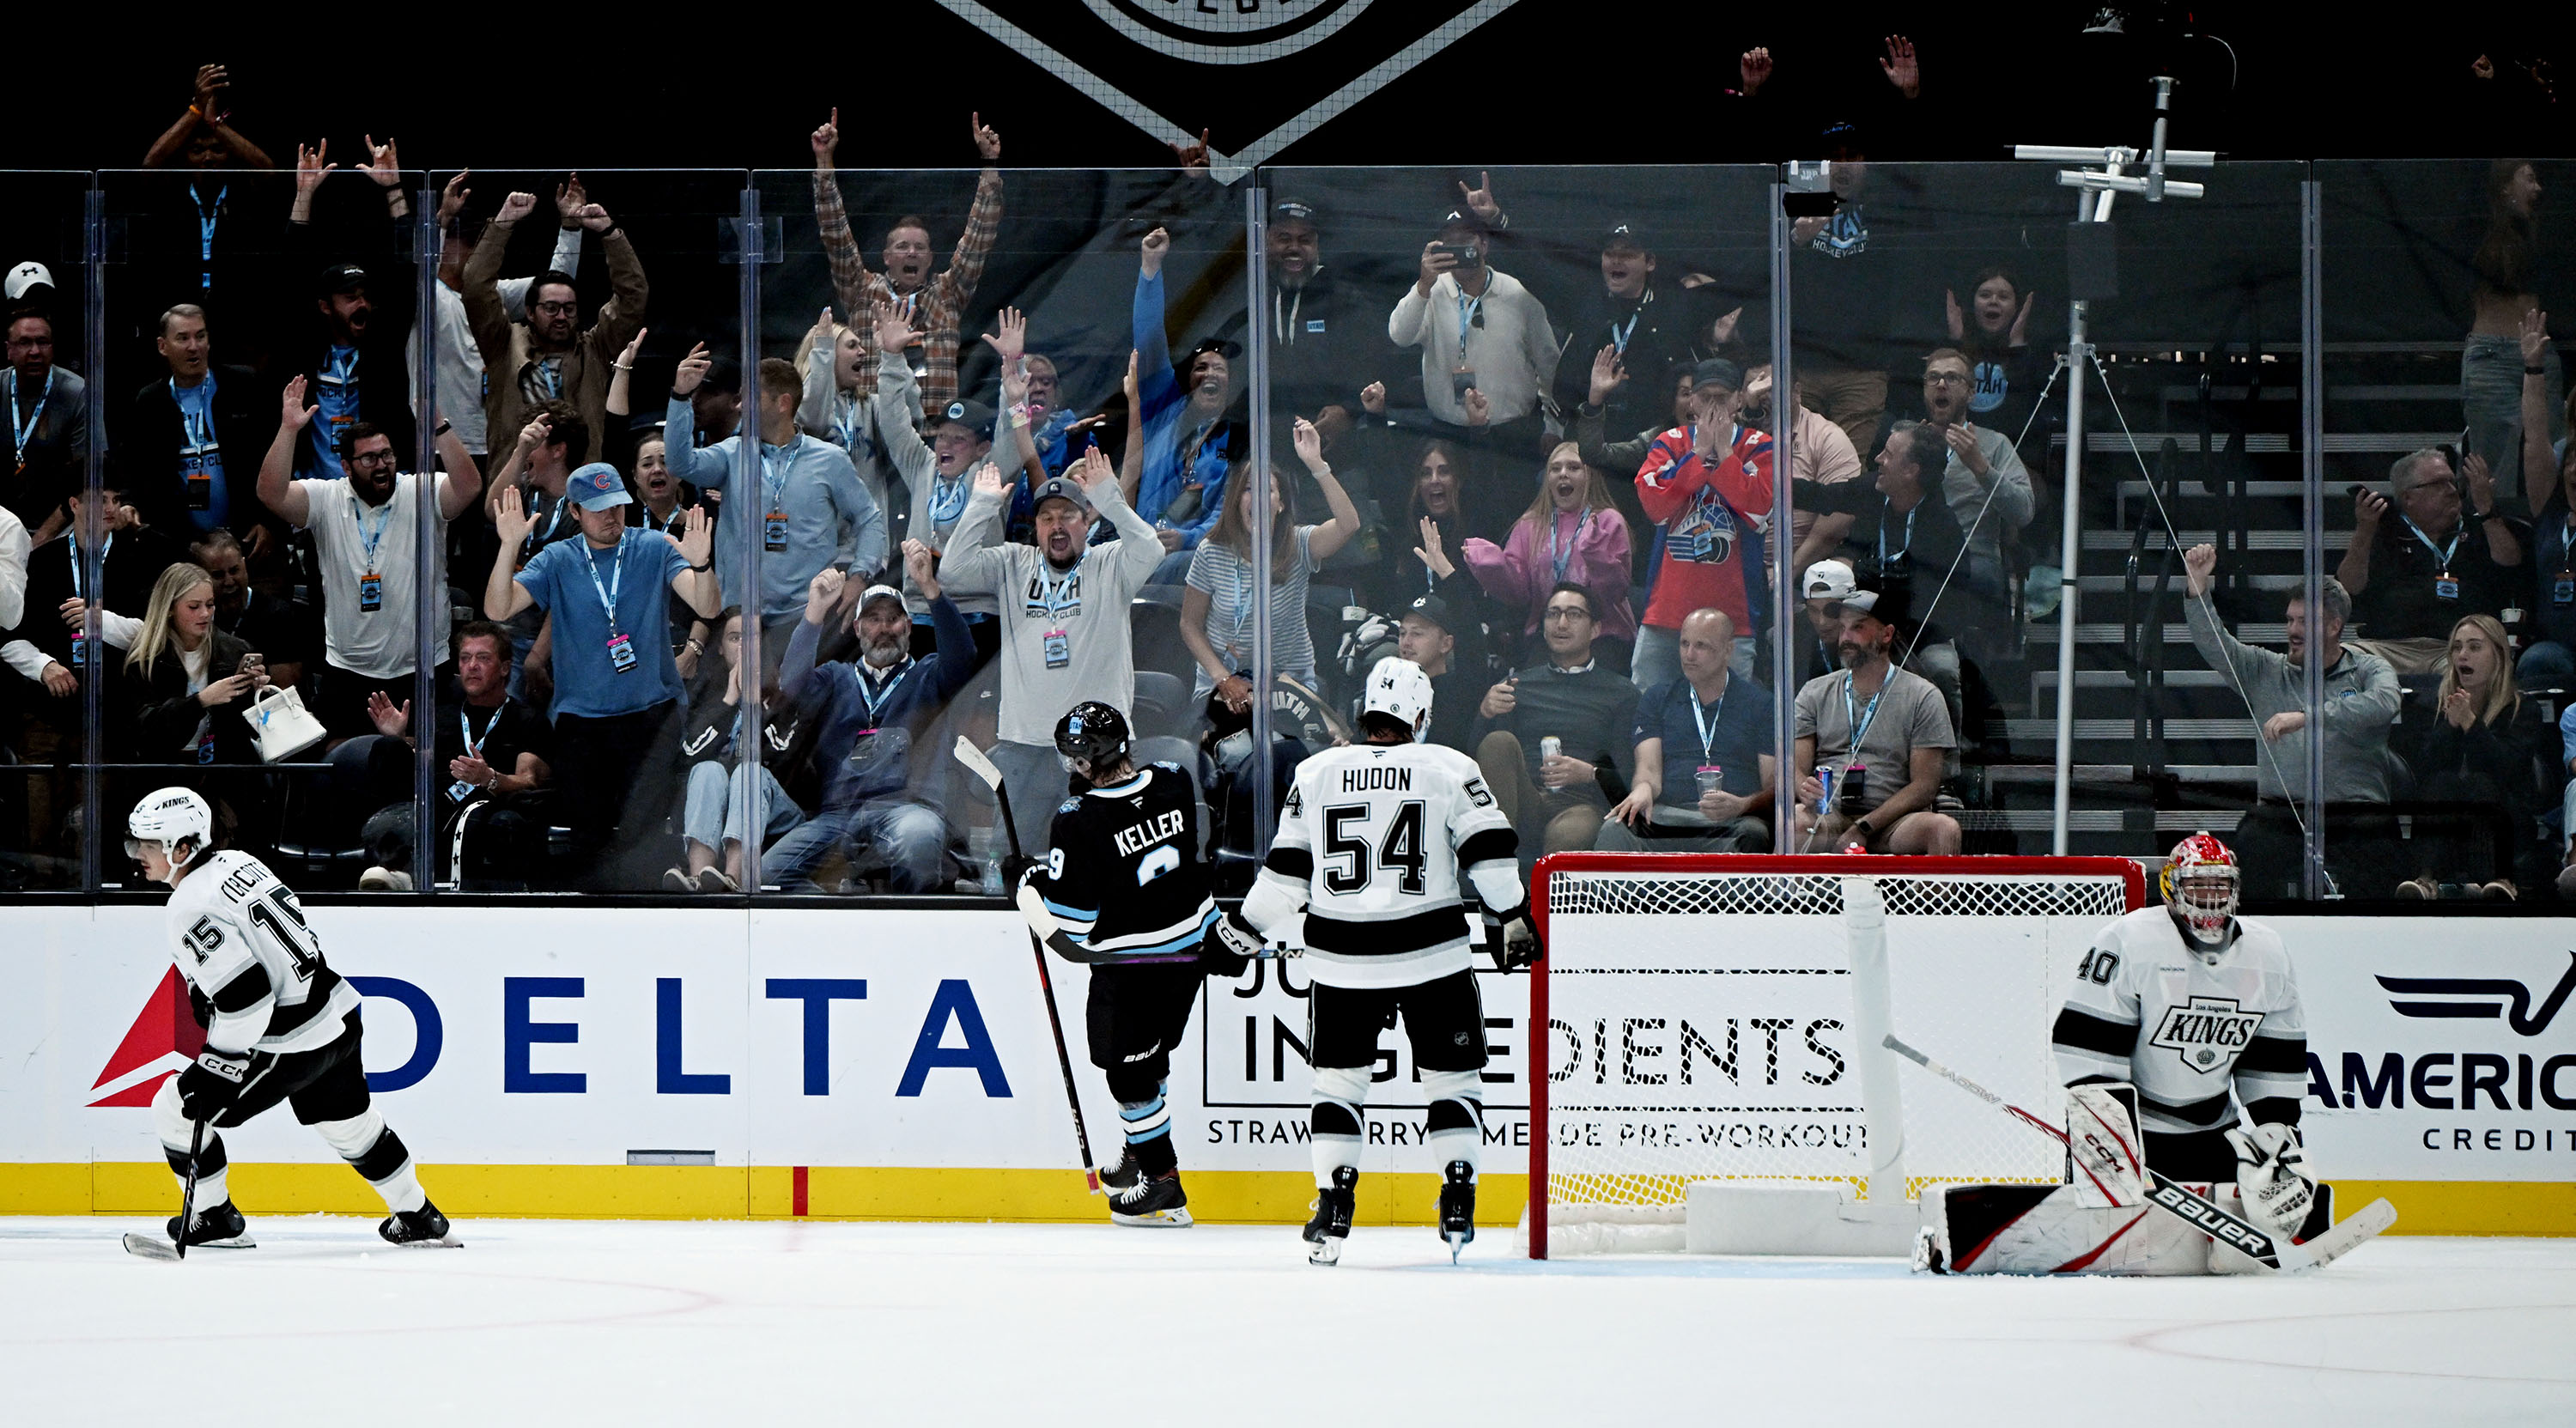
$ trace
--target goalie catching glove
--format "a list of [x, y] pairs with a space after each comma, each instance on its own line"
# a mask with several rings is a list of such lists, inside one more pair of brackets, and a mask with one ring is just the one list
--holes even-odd
[[2249, 1131], [2239, 1126], [2224, 1133], [2239, 1158], [2238, 1179], [2246, 1219], [2284, 1239], [2293, 1238], [2306, 1222], [2316, 1202], [2317, 1186], [2305, 1167], [2303, 1149], [2297, 1129], [2286, 1123], [2259, 1124]]

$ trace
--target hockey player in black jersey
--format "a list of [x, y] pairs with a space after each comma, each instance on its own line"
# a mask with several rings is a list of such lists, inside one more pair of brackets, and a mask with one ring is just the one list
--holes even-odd
[[1086, 701], [1068, 712], [1055, 728], [1055, 745], [1082, 791], [1061, 804], [1052, 821], [1049, 851], [1027, 876], [1063, 932], [1094, 954], [1085, 1013], [1090, 1058], [1105, 1074], [1123, 1120], [1124, 1154], [1102, 1172], [1116, 1224], [1184, 1227], [1192, 1223], [1178, 1171], [1165, 1094], [1171, 1053], [1179, 1044], [1205, 976], [1239, 973], [1243, 960], [1201, 948], [1217, 918], [1199, 845], [1196, 786], [1190, 775], [1171, 762], [1134, 767], [1126, 718], [1110, 705]]
[[1351, 1225], [1366, 1100], [1381, 1030], [1401, 1014], [1429, 1103], [1426, 1139], [1443, 1174], [1438, 1228], [1454, 1254], [1471, 1240], [1487, 1039], [1460, 890], [1462, 876], [1505, 924], [1505, 968], [1526, 964], [1536, 956], [1513, 830], [1471, 760], [1455, 750], [1420, 742], [1429, 726], [1433, 686], [1418, 665], [1388, 656], [1371, 671], [1361, 713], [1364, 743], [1323, 750], [1299, 765], [1262, 872], [1238, 915], [1220, 924], [1219, 941], [1240, 952], [1297, 932], [1310, 978], [1309, 1054], [1315, 1071], [1310, 1124], [1318, 1195], [1314, 1218], [1304, 1231], [1313, 1264], [1335, 1264]]
[[192, 1134], [203, 1123], [189, 1210], [169, 1221], [171, 1240], [189, 1245], [249, 1247], [246, 1222], [226, 1193], [227, 1156], [218, 1127], [236, 1127], [284, 1101], [383, 1197], [391, 1213], [378, 1228], [384, 1239], [400, 1245], [455, 1245], [448, 1221], [424, 1195], [409, 1151], [373, 1105], [361, 1065], [360, 998], [331, 968], [295, 897], [258, 859], [240, 851], [212, 849], [212, 810], [196, 792], [175, 786], [148, 795], [130, 813], [126, 849], [148, 879], [171, 887], [166, 917], [174, 958], [206, 1040], [194, 1063], [162, 1085], [151, 1104], [155, 1126], [173, 1173], [187, 1180]]

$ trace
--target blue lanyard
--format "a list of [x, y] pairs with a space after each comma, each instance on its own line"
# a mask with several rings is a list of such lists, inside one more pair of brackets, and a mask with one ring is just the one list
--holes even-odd
[[1078, 581], [1082, 568], [1078, 561], [1075, 568], [1057, 579], [1043, 583], [1039, 601], [1049, 618], [1060, 620], [1062, 611], [1078, 607], [1079, 603], [1078, 593], [1073, 599], [1065, 599], [1062, 594], [1066, 587]]
[[1614, 321], [1608, 324], [1612, 347], [1617, 355], [1622, 356], [1641, 317], [1644, 303], [1652, 300], [1649, 293], [1631, 315], [1624, 328]]
[[[774, 447], [762, 442], [760, 449], [763, 489], [768, 511], [775, 512], [783, 510], [783, 498], [787, 475], [792, 468], [795, 452], [794, 446]], [[777, 453], [777, 458], [773, 460], [773, 452]]]
[[1460, 288], [1458, 311], [1458, 344], [1462, 358], [1465, 353], [1469, 330], [1481, 313], [1486, 294], [1470, 297]]
[[496, 709], [487, 724], [482, 738], [476, 738], [471, 728], [469, 713], [460, 706], [460, 726], [465, 757], [481, 760], [483, 746], [498, 723], [502, 710]]
[[[169, 389], [182, 417], [185, 439], [190, 446], [201, 448], [215, 444], [212, 403], [215, 392], [215, 378], [209, 371], [192, 391], [199, 401], [193, 411], [188, 397], [183, 397], [174, 377], [168, 379]], [[23, 435], [20, 439], [23, 450]]]
[[[1897, 553], [1896, 558], [1903, 559], [1909, 557], [1915, 518], [1922, 506], [1919, 499], [1917, 505], [1905, 514], [1905, 544]], [[1885, 543], [1885, 529], [1887, 521], [1887, 504], [1883, 497], [1881, 521], [1877, 533], [1877, 552], [1880, 563], [1883, 567], [1890, 560]]]
[[1695, 690], [1690, 690], [1690, 701], [1695, 723], [1701, 738], [1703, 765], [1710, 762], [1714, 735], [1722, 725], [1722, 712], [1726, 689], [1722, 687], [1715, 704], [1707, 716], [1703, 718]]
[[26, 452], [28, 443], [42, 417], [55, 383], [56, 371], [49, 366], [43, 392], [33, 410], [23, 421], [17, 420], [17, 372], [12, 368], [8, 373], [6, 394], [13, 423], [13, 450], [18, 466], [23, 470], [27, 459]]
[[608, 625], [612, 638], [618, 633], [617, 600], [622, 584], [624, 554], [628, 544], [621, 533], [620, 541], [614, 549], [611, 580], [603, 586], [597, 573], [596, 556], [585, 540], [583, 550], [585, 570], [601, 599], [606, 612]]
[[[1854, 674], [1848, 671], [1842, 687], [1843, 698], [1852, 730], [1849, 746], [1849, 757], [1856, 759], [1860, 757], [1864, 737], [1873, 723], [1886, 690], [1885, 681], [1863, 710], [1856, 705], [1854, 690]], [[1884, 679], [1891, 683], [1895, 671], [1891, 667]]]
[[353, 382], [360, 353], [354, 346], [333, 346], [326, 355], [326, 361], [317, 376], [323, 385], [337, 387]]
[[[546, 526], [542, 534], [537, 530], [533, 515], [535, 502], [544, 498], [543, 493], [532, 486], [528, 489], [532, 517], [529, 534], [523, 539], [520, 563], [523, 567], [534, 552], [555, 539], [563, 524], [566, 512], [572, 503], [562, 497], [556, 497]], [[645, 516], [649, 524], [650, 515], [648, 510]], [[679, 515], [675, 506], [674, 519]]]
[[856, 398], [846, 396], [836, 390], [833, 396], [833, 423], [842, 448], [855, 453], [859, 442], [860, 412]]
[[958, 518], [970, 495], [969, 473], [962, 473], [952, 481], [938, 478], [934, 472], [930, 510], [934, 526], [947, 526]]
[[914, 669], [915, 661], [908, 656], [899, 670], [885, 686], [882, 694], [874, 696], [869, 695], [869, 678], [862, 661], [859, 682], [859, 692], [864, 704], [869, 725], [874, 727], [880, 724], [880, 712], [892, 699], [896, 691]]
[[197, 190], [191, 189], [192, 202], [196, 203], [200, 216], [201, 256], [201, 288], [211, 288], [211, 266], [215, 235], [228, 190], [228, 184], [220, 187], [212, 205], [208, 205], [196, 196]]
[[2465, 524], [2453, 534], [2448, 546], [2437, 548], [2432, 541], [2411, 518], [2401, 515], [2401, 519], [2419, 542], [2437, 557], [2441, 572], [2447, 575], [2451, 568], [2452, 557], [2465, 533]]
[[353, 523], [357, 528], [362, 540], [367, 573], [372, 576], [378, 573], [378, 549], [399, 496], [398, 492], [378, 508], [375, 529], [371, 532], [367, 529], [365, 517], [361, 512], [359, 500], [354, 496], [350, 497]]
[[[85, 599], [83, 584], [83, 566], [75, 526], [65, 532], [70, 543], [69, 552], [73, 594], [76, 599]], [[103, 579], [105, 561], [113, 543], [113, 533], [109, 532], [103, 539], [99, 551]]]
[[1580, 518], [1576, 533], [1560, 552], [1558, 545], [1558, 514], [1551, 509], [1548, 520], [1548, 550], [1555, 579], [1560, 582], [1566, 580], [1570, 562], [1583, 536], [1593, 521], [1593, 513], [1588, 507]]

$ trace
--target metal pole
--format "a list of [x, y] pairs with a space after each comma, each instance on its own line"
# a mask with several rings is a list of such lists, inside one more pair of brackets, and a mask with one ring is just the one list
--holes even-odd
[[2326, 896], [2332, 884], [2325, 871], [2323, 822], [2325, 771], [2320, 714], [2324, 700], [2322, 585], [2324, 580], [2322, 524], [2325, 513], [2323, 486], [2323, 441], [2321, 185], [2312, 178], [2302, 182], [2302, 254], [2301, 367], [2304, 594], [2308, 623], [2305, 669], [2305, 706], [2308, 728], [2305, 787], [2308, 815], [2303, 828], [2302, 894], [2311, 901]]
[[122, 821], [113, 835], [103, 827], [103, 682], [105, 665], [100, 618], [105, 516], [102, 503], [106, 441], [105, 358], [105, 195], [94, 177], [84, 196], [84, 267], [87, 279], [84, 306], [84, 360], [90, 374], [87, 407], [88, 433], [81, 520], [73, 525], [79, 540], [82, 588], [89, 600], [81, 647], [86, 662], [82, 670], [80, 821], [79, 853], [82, 891], [96, 894], [103, 878], [103, 849], [110, 837], [122, 837]]
[[[1271, 689], [1274, 672], [1272, 549], [1270, 396], [1268, 378], [1269, 310], [1267, 299], [1266, 226], [1267, 188], [1255, 183], [1245, 190], [1245, 230], [1247, 249], [1249, 421], [1251, 426], [1250, 487], [1251, 494], [1250, 552], [1255, 571], [1251, 584], [1254, 636], [1251, 729], [1257, 756], [1254, 807], [1257, 847], [1267, 849], [1275, 830]], [[1224, 498], [1234, 500], [1236, 492], [1229, 488]]]
[[1774, 448], [1774, 498], [1771, 545], [1775, 564], [1772, 657], [1775, 757], [1774, 848], [1793, 847], [1797, 805], [1794, 754], [1794, 709], [1795, 663], [1792, 627], [1800, 607], [1790, 543], [1795, 403], [1793, 392], [1791, 297], [1789, 270], [1791, 222], [1784, 208], [1787, 186], [1776, 180], [1770, 186], [1772, 433]]
[[2091, 350], [2087, 337], [2088, 302], [2077, 298], [2070, 302], [2068, 349], [2067, 438], [2062, 512], [2057, 695], [2052, 820], [2052, 855], [2068, 855], [2079, 585], [2080, 525], [2080, 483], [2084, 444], [2084, 397]]
[[[747, 893], [758, 893], [761, 844], [758, 787], [764, 741], [763, 722], [762, 567], [766, 506], [762, 480], [761, 422], [765, 396], [759, 384], [761, 303], [760, 282], [764, 245], [757, 183], [747, 175], [738, 221], [739, 301], [738, 317], [742, 378], [749, 397], [737, 435], [736, 467], [726, 508], [736, 512], [744, 559], [744, 575], [734, 594], [741, 608], [742, 730], [731, 793], [743, 856], [742, 885]], [[902, 353], [888, 353], [883, 360], [906, 361]], [[848, 577], [863, 580], [870, 572], [852, 570]], [[721, 646], [722, 632], [717, 629], [714, 643]]]
[[[435, 427], [440, 417], [435, 381], [437, 350], [438, 190], [427, 185], [414, 195], [415, 320], [417, 352], [414, 368], [416, 505], [415, 576], [415, 686], [411, 726], [415, 745], [412, 782], [413, 852], [410, 874], [414, 890], [429, 890], [435, 883], [440, 771], [436, 766], [437, 666], [443, 662], [450, 619], [444, 571], [444, 528], [439, 518]], [[462, 865], [450, 870], [461, 883]]]

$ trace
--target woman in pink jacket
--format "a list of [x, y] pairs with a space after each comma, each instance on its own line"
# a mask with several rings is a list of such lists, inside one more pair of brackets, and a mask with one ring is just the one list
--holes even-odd
[[1504, 546], [1473, 538], [1463, 541], [1463, 558], [1484, 591], [1503, 611], [1523, 614], [1525, 636], [1538, 631], [1548, 596], [1560, 581], [1570, 581], [1591, 588], [1605, 613], [1598, 643], [1614, 658], [1634, 641], [1637, 625], [1630, 601], [1630, 537], [1604, 476], [1583, 462], [1576, 442], [1563, 442], [1551, 451], [1537, 497], [1511, 529]]

